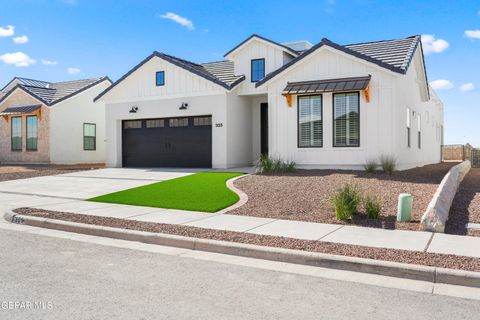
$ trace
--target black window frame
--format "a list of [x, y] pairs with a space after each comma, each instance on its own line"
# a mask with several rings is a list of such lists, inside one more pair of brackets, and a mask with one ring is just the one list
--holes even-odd
[[[265, 58], [260, 58], [256, 59], [251, 59], [251, 72], [250, 76], [252, 84], [253, 83], [255, 83], [261, 80], [265, 77], [266, 71], [266, 67]], [[254, 62], [258, 62], [256, 61], [263, 61], [263, 75], [260, 79], [254, 80], [253, 77], [253, 68]]]
[[[21, 116], [10, 117], [11, 138], [11, 151], [14, 152], [22, 152], [23, 150], [23, 117]], [[19, 150], [14, 148], [13, 137], [13, 120], [15, 119], [20, 119], [20, 140], [21, 142]]]
[[[96, 129], [96, 123], [83, 123], [83, 150], [86, 151], [96, 151]], [[87, 125], [93, 125], [95, 130], [95, 135], [93, 136], [86, 136], [86, 130], [85, 130]], [[86, 148], [86, 144], [85, 142], [87, 138], [93, 138], [93, 147], [92, 149], [88, 148]]]
[[418, 149], [421, 149], [422, 145], [421, 144], [421, 127], [422, 129], [421, 116], [419, 115], [416, 116], [418, 117], [417, 124], [417, 141]]
[[[333, 93], [332, 96], [332, 144], [333, 148], [360, 148], [361, 144], [361, 99], [360, 92], [358, 91], [351, 91], [349, 92], [341, 92]], [[358, 145], [353, 145], [337, 146], [335, 143], [335, 97], [336, 95], [347, 94], [353, 94], [354, 92], [357, 96], [358, 102]]]
[[[321, 94], [313, 94], [309, 95], [305, 95], [297, 96], [297, 148], [323, 148], [324, 144], [324, 116], [323, 99], [323, 95]], [[322, 126], [321, 142], [320, 146], [301, 146], [300, 143], [300, 122], [299, 124], [300, 118], [300, 98], [304, 98], [306, 97], [320, 97], [321, 105], [321, 128]]]
[[[159, 86], [164, 86], [165, 84], [165, 71], [158, 71], [156, 72], [156, 76], [155, 80], [157, 88]], [[161, 74], [162, 74], [162, 81], [163, 79], [162, 83], [159, 84], [158, 79], [158, 75]]]
[[[36, 115], [29, 115], [27, 116], [26, 117], [26, 150], [29, 151], [38, 151], [38, 116]], [[31, 118], [36, 118], [36, 139], [35, 148], [29, 148], [28, 140], [29, 138], [29, 130], [28, 119]]]

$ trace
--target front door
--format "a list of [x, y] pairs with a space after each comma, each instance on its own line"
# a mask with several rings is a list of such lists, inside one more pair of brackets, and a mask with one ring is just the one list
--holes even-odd
[[261, 130], [261, 153], [262, 155], [267, 154], [268, 156], [268, 103], [261, 103], [260, 108], [261, 106], [260, 122]]

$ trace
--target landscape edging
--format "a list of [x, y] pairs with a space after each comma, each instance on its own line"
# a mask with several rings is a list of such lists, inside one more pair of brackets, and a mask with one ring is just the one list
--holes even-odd
[[238, 208], [242, 206], [247, 203], [248, 199], [248, 197], [246, 193], [239, 189], [234, 186], [234, 182], [239, 179], [247, 176], [250, 174], [246, 174], [229, 179], [226, 183], [227, 188], [228, 188], [239, 196], [239, 201], [238, 201], [234, 204], [215, 213], [219, 214], [223, 214]]
[[454, 198], [462, 181], [471, 168], [471, 164], [469, 160], [465, 161], [452, 167], [442, 180], [421, 219], [420, 225], [420, 229], [424, 231], [428, 231], [444, 233], [447, 219], [448, 220], [450, 208]]
[[480, 287], [480, 273], [476, 272], [432, 267], [353, 257], [272, 247], [267, 247], [255, 245], [215, 240], [194, 238], [190, 237], [100, 226], [17, 214], [8, 210], [4, 215], [5, 220], [13, 223], [96, 236], [181, 248], [253, 258], [289, 263], [327, 268], [365, 273], [430, 282], [475, 287]]

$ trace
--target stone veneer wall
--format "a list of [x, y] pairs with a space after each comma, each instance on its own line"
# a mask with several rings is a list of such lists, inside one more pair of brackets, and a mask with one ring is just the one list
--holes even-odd
[[[50, 110], [46, 106], [42, 104], [41, 111], [41, 116], [38, 120], [38, 140], [37, 151], [26, 151], [26, 115], [22, 116], [22, 151], [11, 151], [11, 121], [6, 121], [4, 117], [0, 116], [0, 163], [14, 164], [15, 163], [48, 163], [50, 160], [50, 152], [49, 143], [50, 125], [49, 114]], [[41, 104], [35, 99], [21, 90], [17, 89], [14, 93], [9, 96], [0, 106], [0, 112], [9, 107]]]

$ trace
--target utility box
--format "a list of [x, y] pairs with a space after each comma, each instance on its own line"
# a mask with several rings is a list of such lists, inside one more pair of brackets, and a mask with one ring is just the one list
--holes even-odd
[[411, 221], [412, 210], [413, 202], [413, 197], [411, 194], [405, 193], [401, 193], [403, 194], [400, 194], [398, 199], [397, 216], [397, 221]]

